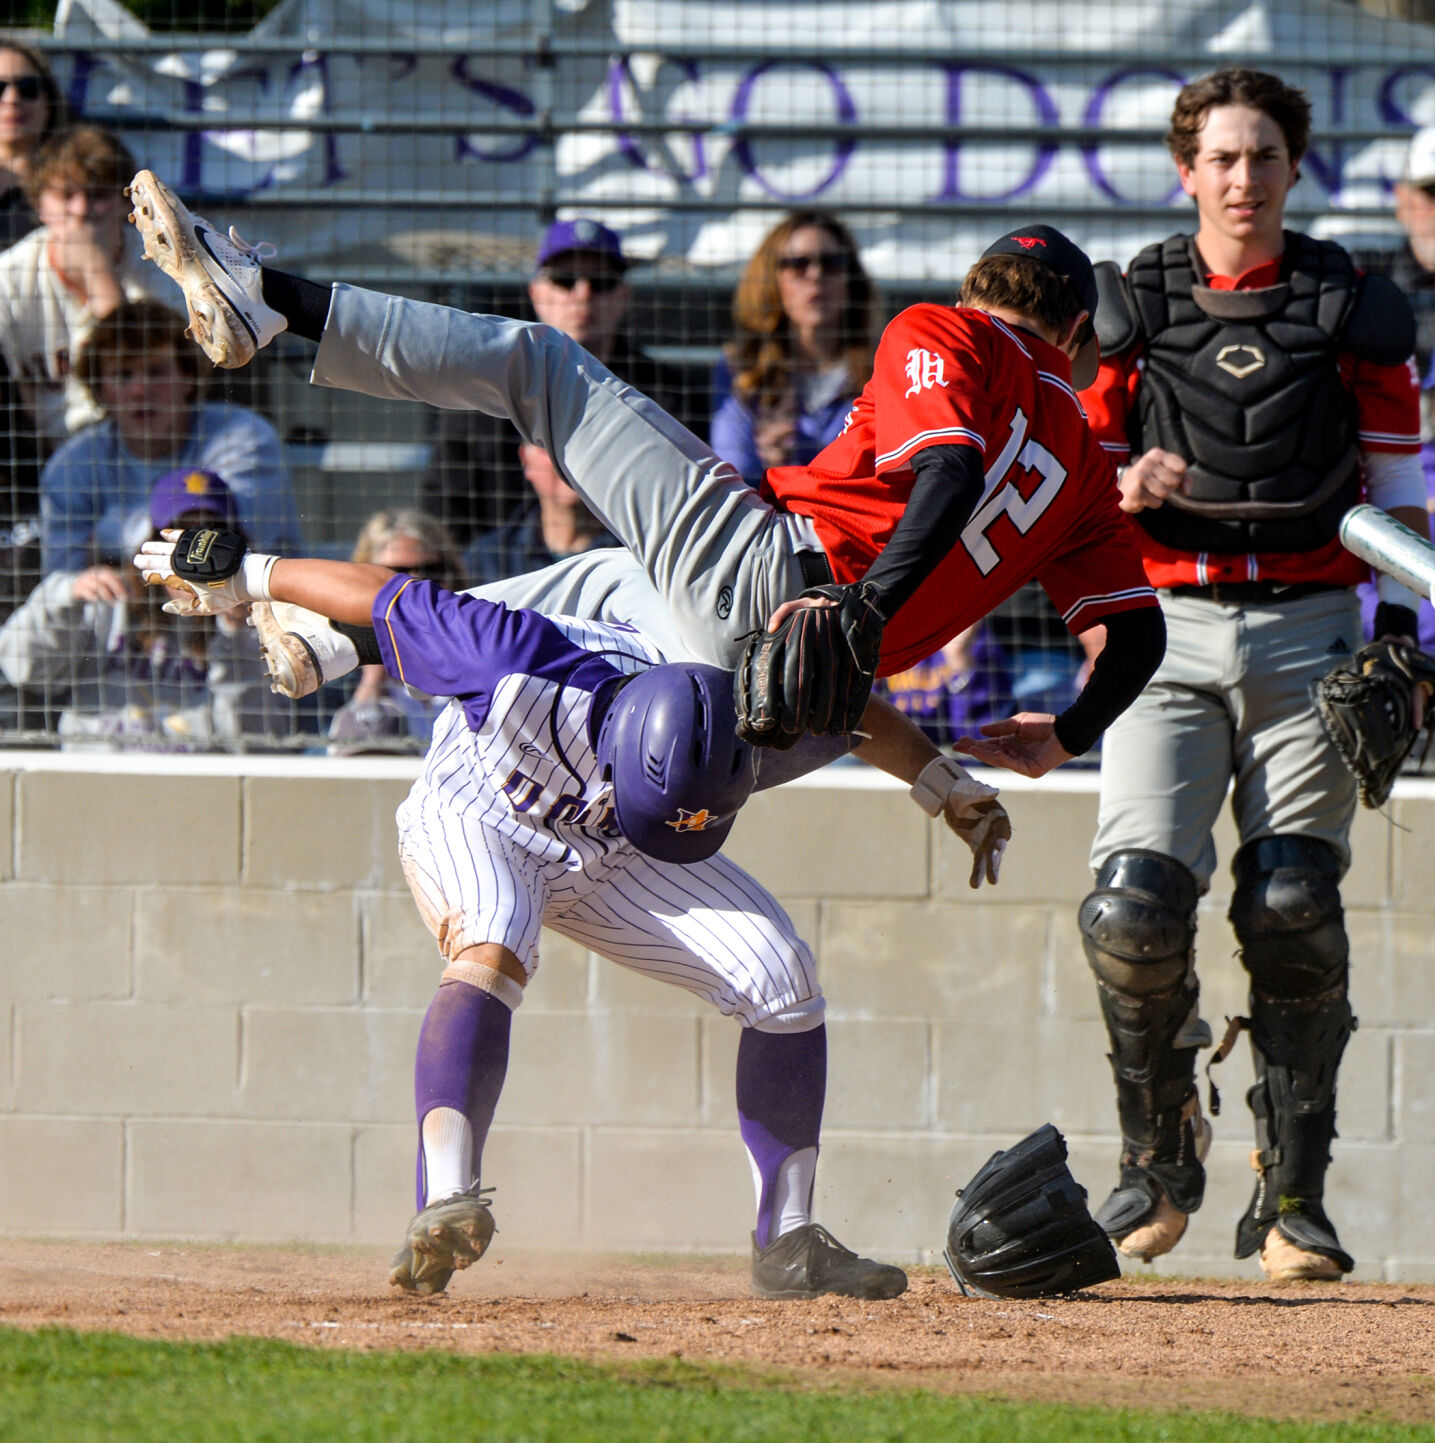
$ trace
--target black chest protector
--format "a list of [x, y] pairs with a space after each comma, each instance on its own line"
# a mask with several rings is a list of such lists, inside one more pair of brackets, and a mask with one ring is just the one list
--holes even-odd
[[[1256, 290], [1216, 291], [1206, 286], [1192, 238], [1180, 235], [1141, 251], [1118, 290], [1104, 275], [1098, 328], [1106, 350], [1144, 342], [1145, 361], [1128, 430], [1133, 457], [1158, 446], [1188, 461], [1188, 490], [1137, 516], [1154, 540], [1188, 552], [1305, 551], [1335, 539], [1342, 514], [1359, 500], [1360, 477], [1355, 403], [1337, 373], [1341, 352], [1393, 364], [1403, 359], [1409, 308], [1397, 290], [1383, 282], [1372, 290], [1340, 246], [1287, 231], [1280, 283]], [[1124, 300], [1126, 316], [1114, 314]]]

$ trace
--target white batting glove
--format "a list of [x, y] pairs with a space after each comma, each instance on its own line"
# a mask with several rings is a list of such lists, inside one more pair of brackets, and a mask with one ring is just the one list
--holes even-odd
[[952, 758], [941, 756], [929, 763], [919, 775], [910, 792], [914, 801], [931, 817], [941, 815], [947, 826], [972, 849], [973, 866], [969, 885], [977, 890], [984, 879], [993, 886], [997, 883], [1003, 854], [1012, 834], [1009, 816], [998, 800], [998, 789], [977, 780]]
[[[145, 542], [133, 559], [146, 585], [165, 587], [174, 594], [162, 610], [180, 616], [214, 615], [258, 600], [269, 600], [268, 579], [277, 556], [247, 552], [241, 538], [229, 531], [194, 528], [187, 532], [168, 530], [161, 533], [161, 540]], [[184, 548], [177, 545], [184, 538]]]

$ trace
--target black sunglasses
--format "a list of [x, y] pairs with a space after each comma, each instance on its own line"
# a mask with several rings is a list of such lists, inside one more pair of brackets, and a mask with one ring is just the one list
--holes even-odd
[[42, 97], [44, 90], [43, 79], [37, 75], [27, 75], [0, 79], [0, 100], [13, 87], [21, 101], [33, 101]]
[[811, 254], [785, 255], [779, 258], [778, 265], [781, 270], [791, 273], [811, 274], [815, 272], [817, 276], [841, 276], [849, 273], [850, 259], [845, 252], [828, 251]]
[[609, 294], [622, 284], [624, 279], [623, 275], [610, 272], [601, 272], [597, 274], [580, 273], [569, 270], [545, 268], [541, 273], [544, 279], [564, 290], [573, 290], [580, 281], [587, 280], [593, 294], [600, 295]]

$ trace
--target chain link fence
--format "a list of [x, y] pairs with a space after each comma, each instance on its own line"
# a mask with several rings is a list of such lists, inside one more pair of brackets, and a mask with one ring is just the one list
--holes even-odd
[[[995, 235], [1032, 218], [1061, 226], [1096, 257], [1125, 261], [1144, 244], [1191, 225], [1162, 137], [1174, 94], [1184, 81], [1230, 61], [1270, 68], [1305, 87], [1315, 110], [1315, 140], [1290, 201], [1290, 222], [1379, 257], [1404, 245], [1391, 205], [1413, 130], [1435, 120], [1435, 36], [1415, 6], [1124, 0], [895, 0], [857, 5], [837, 0], [492, 0], [282, 0], [277, 5], [67, 0], [0, 43], [0, 310], [8, 306], [0, 400], [0, 731], [8, 744], [353, 751], [421, 747], [433, 708], [368, 676], [295, 705], [269, 695], [251, 631], [165, 617], [137, 592], [125, 558], [157, 525], [192, 511], [234, 515], [257, 545], [295, 554], [354, 555], [474, 584], [610, 539], [551, 468], [503, 423], [310, 387], [312, 345], [284, 335], [241, 372], [195, 366], [176, 289], [139, 257], [114, 185], [121, 160], [152, 168], [211, 221], [273, 246], [284, 270], [562, 325], [758, 481], [766, 465], [809, 459], [840, 425], [879, 327], [905, 304], [953, 300], [965, 269]], [[1059, 710], [1076, 692], [1083, 655], [1038, 590], [1030, 590], [893, 688], [939, 735], [1014, 709]], [[798, 316], [759, 274], [763, 238], [798, 212], [822, 250], [853, 246], [843, 265], [813, 263], [828, 309]], [[764, 343], [787, 392], [744, 385]], [[847, 305], [860, 276], [872, 283], [870, 307]], [[756, 298], [734, 310], [744, 274]]]

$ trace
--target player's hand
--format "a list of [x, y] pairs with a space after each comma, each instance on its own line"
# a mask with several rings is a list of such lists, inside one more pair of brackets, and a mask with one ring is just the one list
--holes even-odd
[[1179, 455], [1153, 447], [1127, 466], [1121, 476], [1119, 486], [1121, 494], [1120, 510], [1133, 514], [1145, 509], [1160, 507], [1172, 493], [1184, 489], [1188, 464]]
[[969, 884], [972, 889], [979, 889], [984, 879], [990, 885], [997, 884], [1003, 854], [1012, 834], [1009, 816], [995, 796], [976, 800], [953, 793], [943, 807], [943, 820], [949, 828], [972, 849], [973, 863]]
[[[163, 586], [172, 594], [162, 610], [180, 616], [211, 616], [253, 601], [269, 599], [265, 579], [276, 558], [248, 552], [242, 537], [235, 533], [195, 528], [185, 532], [175, 529], [162, 531], [160, 539], [145, 542], [133, 560], [147, 586]], [[180, 541], [188, 550], [176, 556]]]
[[72, 600], [79, 602], [105, 602], [113, 604], [130, 600], [129, 591], [123, 575], [111, 566], [95, 566], [80, 572], [75, 576], [72, 586]]
[[954, 744], [957, 751], [974, 757], [985, 764], [1013, 771], [1029, 777], [1039, 777], [1072, 758], [1056, 738], [1054, 714], [1018, 713], [1008, 718], [982, 726], [980, 737], [962, 736]]
[[825, 597], [798, 597], [783, 603], [773, 612], [767, 623], [766, 629], [768, 633], [776, 632], [787, 618], [799, 610], [809, 608], [833, 607], [838, 604], [835, 600]]

